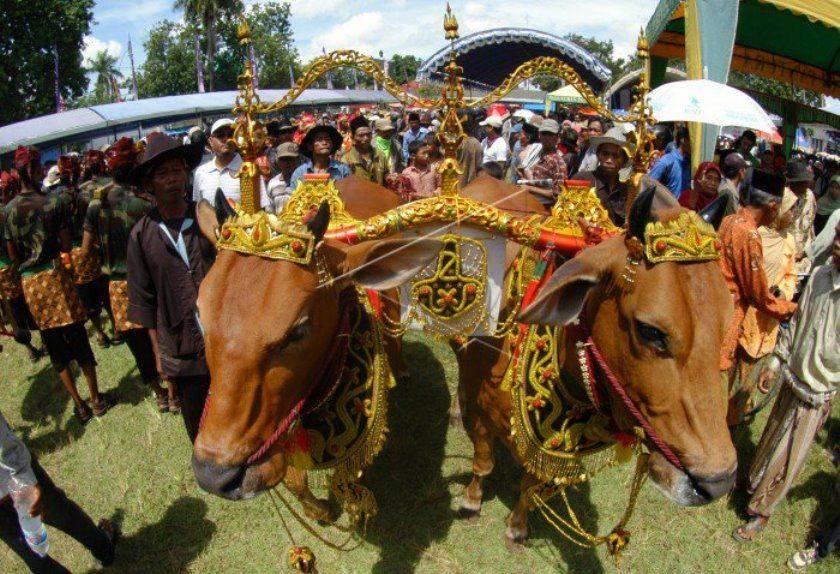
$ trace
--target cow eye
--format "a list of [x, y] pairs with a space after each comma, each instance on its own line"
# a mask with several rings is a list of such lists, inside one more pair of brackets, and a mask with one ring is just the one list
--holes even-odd
[[307, 317], [296, 324], [288, 333], [286, 339], [287, 344], [301, 340], [308, 335], [310, 328], [310, 322]]
[[658, 350], [664, 352], [668, 350], [668, 337], [666, 333], [655, 327], [646, 323], [636, 320], [636, 326], [637, 332], [641, 340], [646, 344], [653, 347]]

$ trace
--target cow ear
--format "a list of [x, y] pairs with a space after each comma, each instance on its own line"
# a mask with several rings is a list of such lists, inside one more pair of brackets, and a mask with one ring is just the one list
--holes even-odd
[[628, 253], [623, 236], [616, 236], [592, 247], [586, 248], [575, 257], [567, 261], [556, 270], [533, 302], [520, 312], [517, 320], [522, 323], [564, 326], [574, 322], [583, 310], [587, 298], [594, 288], [600, 285], [611, 285], [621, 273], [626, 263]]
[[218, 217], [216, 211], [207, 200], [203, 199], [196, 205], [196, 218], [200, 229], [203, 235], [214, 245], [217, 243], [217, 234], [220, 227]]
[[519, 313], [518, 322], [529, 324], [539, 324], [565, 326], [575, 321], [583, 309], [586, 299], [590, 292], [600, 282], [600, 273], [587, 259], [579, 256], [568, 261], [556, 270], [534, 301]]
[[348, 248], [331, 240], [325, 240], [321, 247], [331, 273], [336, 280], [349, 280], [365, 288], [379, 291], [396, 288], [409, 280], [436, 258], [442, 246], [440, 240], [408, 238], [370, 242]]

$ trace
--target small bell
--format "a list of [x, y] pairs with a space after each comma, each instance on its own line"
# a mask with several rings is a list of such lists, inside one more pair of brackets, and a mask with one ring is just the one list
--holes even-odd
[[305, 573], [316, 573], [316, 558], [313, 551], [308, 546], [295, 546], [289, 550], [289, 564], [297, 571]]

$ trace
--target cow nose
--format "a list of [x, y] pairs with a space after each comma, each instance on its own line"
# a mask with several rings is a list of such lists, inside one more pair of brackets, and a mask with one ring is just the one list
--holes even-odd
[[193, 454], [192, 461], [192, 466], [198, 485], [209, 493], [232, 500], [237, 500], [243, 498], [242, 484], [245, 473], [245, 467], [240, 466], [230, 467], [225, 467]]
[[730, 492], [735, 484], [736, 474], [737, 467], [733, 467], [731, 470], [718, 475], [707, 477], [694, 475], [694, 486], [700, 496], [704, 498], [706, 503], [713, 501]]

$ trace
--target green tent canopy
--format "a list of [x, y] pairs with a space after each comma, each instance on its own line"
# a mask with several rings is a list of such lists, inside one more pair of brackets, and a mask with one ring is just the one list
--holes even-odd
[[559, 89], [549, 93], [546, 97], [546, 101], [551, 102], [555, 102], [563, 104], [572, 104], [583, 105], [587, 104], [586, 99], [571, 85], [567, 85]]

